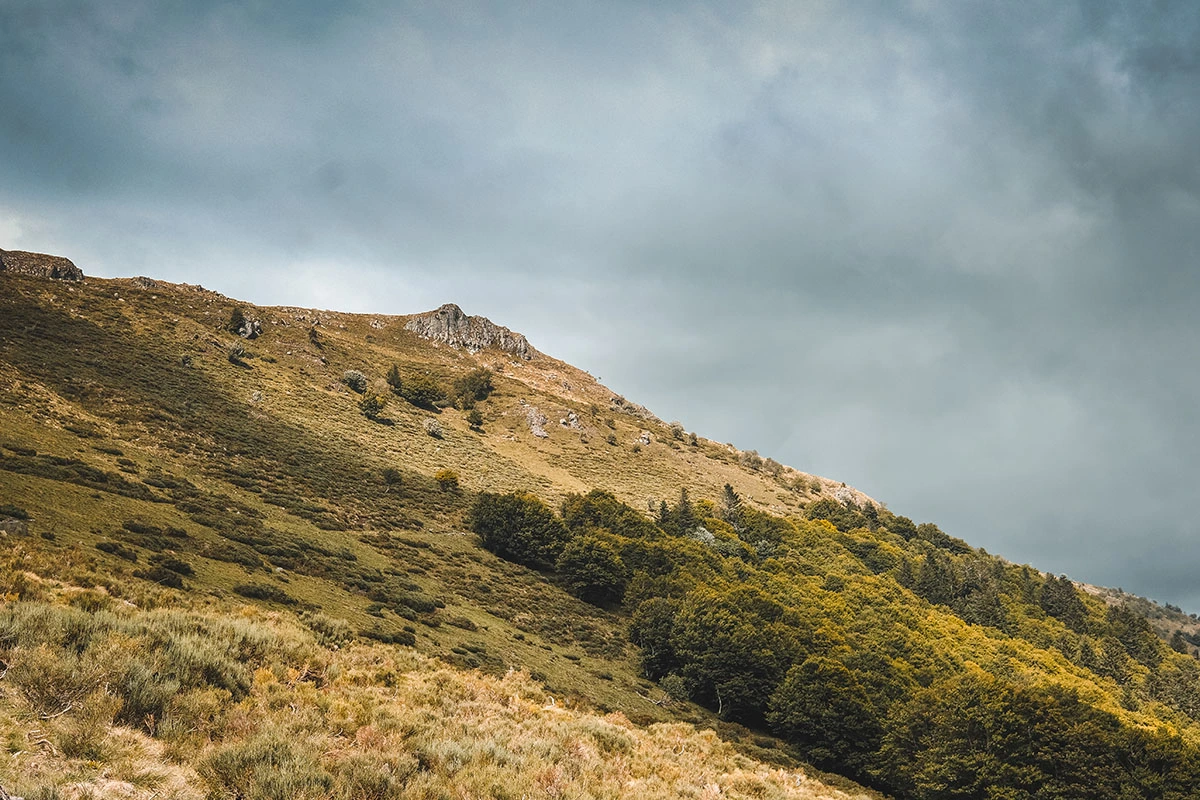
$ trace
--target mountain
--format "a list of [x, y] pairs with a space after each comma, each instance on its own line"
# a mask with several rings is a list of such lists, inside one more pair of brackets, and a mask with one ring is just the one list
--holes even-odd
[[993, 557], [927, 523], [918, 525], [857, 490], [668, 424], [508, 329], [451, 305], [403, 317], [248, 305], [203, 288], [141, 278], [103, 280], [70, 273], [55, 257], [0, 255], [0, 593], [0, 719], [12, 758], [0, 764], [0, 785], [28, 796], [231, 797], [569, 796], [942, 797], [1185, 797], [1200, 773], [1196, 619], [1137, 598], [1083, 586]]

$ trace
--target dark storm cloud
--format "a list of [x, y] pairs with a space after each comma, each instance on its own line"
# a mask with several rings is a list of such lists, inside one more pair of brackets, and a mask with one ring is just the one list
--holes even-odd
[[445, 4], [9, 3], [0, 5], [0, 214], [2, 245], [62, 251], [96, 274], [146, 273], [204, 284], [257, 301], [410, 313], [449, 300], [523, 331], [540, 347], [590, 370], [622, 392], [702, 433], [859, 486], [893, 507], [1016, 560], [1200, 608], [1189, 499], [1200, 474], [1197, 376], [1200, 230], [1200, 8], [1191, 3], [646, 4]]

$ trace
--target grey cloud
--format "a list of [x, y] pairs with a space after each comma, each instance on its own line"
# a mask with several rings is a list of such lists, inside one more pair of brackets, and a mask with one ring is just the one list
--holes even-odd
[[1192, 3], [997, 3], [725, 4], [297, 4], [13, 2], [0, 12], [0, 229], [20, 238], [0, 245], [59, 250], [98, 274], [148, 273], [212, 286], [249, 299], [400, 313], [452, 300], [529, 335], [536, 345], [600, 375], [617, 390], [703, 433], [857, 485], [903, 512], [1017, 560], [1200, 608], [1188, 500], [1199, 475], [1196, 379], [1200, 172], [1193, 150], [1200, 139], [1200, 12]]

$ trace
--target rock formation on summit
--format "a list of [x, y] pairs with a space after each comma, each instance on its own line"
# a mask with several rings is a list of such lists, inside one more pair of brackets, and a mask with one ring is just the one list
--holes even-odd
[[84, 276], [81, 270], [68, 259], [64, 257], [20, 251], [8, 251], [0, 250], [0, 272], [10, 272], [32, 276], [74, 281], [81, 281]]
[[456, 347], [463, 347], [472, 353], [487, 347], [495, 347], [515, 355], [525, 360], [530, 360], [536, 352], [523, 335], [493, 323], [485, 317], [466, 315], [456, 304], [446, 304], [435, 310], [414, 316], [406, 322], [405, 329], [414, 332], [423, 338], [446, 343]]

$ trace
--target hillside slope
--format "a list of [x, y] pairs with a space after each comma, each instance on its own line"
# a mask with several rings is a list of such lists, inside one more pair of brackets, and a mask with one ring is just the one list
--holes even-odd
[[[854, 490], [670, 426], [504, 328], [450, 306], [408, 317], [250, 306], [197, 287], [144, 279], [64, 281], [0, 271], [0, 523], [3, 551], [0, 651], [11, 763], [0, 765], [0, 785], [80, 793], [117, 771], [133, 797], [202, 784], [216, 797], [489, 795], [603, 796], [610, 779], [574, 774], [575, 789], [553, 777], [581, 752], [593, 776], [650, 774], [632, 754], [676, 723], [712, 727], [742, 755], [680, 727], [718, 761], [683, 767], [666, 795], [833, 796], [836, 790], [794, 777], [806, 760], [900, 797], [976, 797], [987, 787], [1058, 786], [1049, 796], [1171, 794], [1200, 776], [1200, 674], [1186, 617], [1157, 616], [1169, 648], [1145, 620], [1156, 613], [989, 556], [927, 524], [917, 525]], [[478, 674], [438, 673], [446, 694], [429, 698], [425, 721], [457, 719], [464, 703], [485, 706], [463, 732], [515, 751], [524, 712], [491, 706], [501, 679], [553, 697], [600, 745], [539, 745], [541, 784], [527, 784], [525, 756], [433, 753], [379, 730], [399, 687], [438, 667], [423, 657]], [[273, 789], [257, 770], [290, 758], [312, 784]], [[979, 718], [964, 728], [962, 702]], [[473, 782], [482, 770], [500, 790]], [[405, 757], [419, 765], [399, 781]]]

